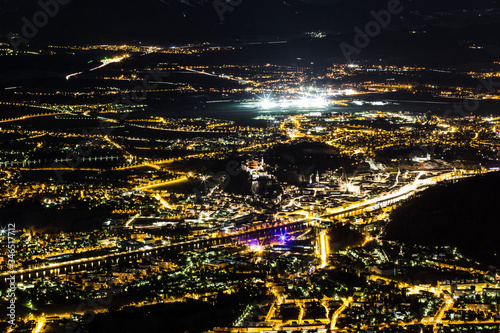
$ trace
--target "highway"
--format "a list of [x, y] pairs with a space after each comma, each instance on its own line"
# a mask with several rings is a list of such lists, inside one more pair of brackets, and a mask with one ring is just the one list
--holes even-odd
[[320, 267], [318, 268], [323, 268], [327, 266], [328, 264], [329, 248], [329, 244], [328, 229], [325, 229], [320, 232], [319, 237], [319, 255], [321, 262]]

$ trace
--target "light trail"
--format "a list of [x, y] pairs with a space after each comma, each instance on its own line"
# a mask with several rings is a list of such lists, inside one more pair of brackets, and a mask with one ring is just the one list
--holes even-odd
[[83, 73], [84, 72], [78, 72], [76, 73], [70, 74], [66, 76], [66, 80], [69, 80], [71, 77], [79, 75]]
[[[127, 58], [130, 56], [127, 54], [125, 55], [109, 59], [105, 59], [101, 60], [101, 65], [95, 67], [90, 69], [89, 71], [94, 71], [98, 69], [102, 68], [110, 64], [122, 61], [122, 60]], [[75, 72], [77, 73], [73, 73], [66, 76], [66, 80], [68, 80], [72, 77], [74, 77], [78, 75], [83, 74], [83, 72]]]

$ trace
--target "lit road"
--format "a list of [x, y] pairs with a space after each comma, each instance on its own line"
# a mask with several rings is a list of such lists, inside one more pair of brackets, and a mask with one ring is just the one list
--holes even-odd
[[343, 304], [336, 310], [332, 316], [332, 318], [330, 324], [330, 330], [335, 330], [337, 321], [340, 315], [344, 310], [350, 306], [351, 300], [349, 299], [343, 299]]
[[159, 165], [172, 163], [174, 162], [178, 162], [194, 158], [213, 157], [227, 153], [222, 151], [220, 152], [202, 153], [183, 156], [181, 157], [177, 157], [159, 160], [149, 161], [121, 167], [114, 168], [111, 170], [127, 170], [136, 168], [147, 167], [154, 167]]
[[126, 221], [125, 226], [127, 228], [129, 228], [131, 223], [140, 216], [140, 213], [137, 213], [137, 214], [133, 216]]
[[306, 310], [305, 304], [302, 302], [301, 301], [298, 305], [300, 310], [298, 318], [298, 324], [301, 325], [303, 324], [303, 320]]
[[107, 135], [105, 135], [104, 138], [106, 141], [112, 145], [125, 153], [127, 161], [130, 163], [134, 160], [135, 156], [130, 153], [123, 147], [114, 141]]
[[[208, 125], [209, 129], [201, 129], [179, 128], [175, 128], [163, 127], [151, 125], [142, 125], [134, 123], [134, 121], [128, 120], [127, 123], [132, 126], [149, 129], [161, 131], [173, 132], [190, 133], [218, 133], [222, 132], [216, 128], [222, 126], [226, 126], [229, 124]], [[250, 128], [244, 128], [239, 131], [254, 132], [258, 132], [258, 130]], [[235, 133], [234, 129], [232, 133]]]
[[45, 323], [45, 318], [46, 317], [42, 316], [38, 318], [36, 327], [35, 328], [33, 331], [33, 333], [39, 333], [43, 327]]
[[319, 251], [321, 262], [320, 268], [325, 268], [328, 264], [329, 248], [328, 229], [325, 229], [320, 232], [319, 237]]
[[325, 217], [337, 215], [359, 208], [366, 208], [377, 204], [381, 202], [393, 200], [394, 201], [398, 201], [404, 199], [413, 192], [417, 191], [419, 186], [424, 185], [432, 185], [444, 180], [451, 179], [459, 179], [468, 177], [472, 174], [463, 172], [463, 175], [453, 175], [452, 172], [443, 174], [424, 180], [420, 180], [420, 177], [425, 173], [420, 171], [413, 183], [404, 186], [392, 193], [382, 195], [371, 199], [358, 201], [347, 206], [335, 208], [331, 210], [329, 214], [326, 214], [316, 219], [320, 220]]
[[46, 167], [48, 168], [19, 168], [19, 170], [28, 171], [80, 171], [99, 172], [103, 169], [89, 168], [67, 167], [62, 167], [56, 168]]
[[251, 81], [241, 79], [237, 78], [230, 77], [226, 75], [219, 75], [191, 69], [182, 67], [180, 67], [180, 69], [193, 73], [215, 77], [229, 80], [236, 81], [240, 83], [249, 84], [255, 85], [255, 83]]
[[162, 206], [163, 207], [167, 209], [173, 209], [173, 208], [170, 204], [169, 206], [168, 202], [158, 193], [153, 197], [158, 200]]
[[[95, 67], [90, 69], [89, 71], [94, 71], [104, 67], [110, 64], [114, 63], [119, 62], [129, 57], [129, 56], [127, 53], [126, 55], [120, 56], [113, 58], [108, 59], [104, 59], [101, 61], [101, 65]], [[66, 76], [66, 80], [68, 80], [73, 77], [75, 77], [81, 74], [83, 74], [83, 72], [75, 72], [77, 73], [73, 73]]]
[[445, 295], [444, 302], [443, 306], [439, 309], [434, 318], [433, 322], [434, 326], [433, 328], [433, 332], [438, 332], [439, 330], [439, 326], [435, 325], [441, 323], [442, 319], [447, 311], [451, 309], [453, 307], [454, 301], [449, 295]]
[[5, 173], [5, 176], [1, 178], [0, 179], [0, 180], [4, 180], [8, 179], [12, 177], [12, 174], [7, 170], [0, 170], [0, 172]]
[[6, 119], [0, 120], [0, 123], [4, 123], [11, 122], [20, 121], [32, 118], [41, 117], [45, 117], [59, 115], [66, 114], [62, 112], [51, 112], [53, 113], [38, 114], [28, 115], [15, 118]]
[[149, 190], [158, 187], [180, 183], [188, 180], [190, 178], [186, 177], [182, 177], [180, 178], [166, 181], [162, 182], [157, 182], [150, 184], [142, 186], [137, 186], [139, 187], [134, 188], [134, 190]]
[[415, 183], [404, 186], [394, 193], [382, 195], [372, 199], [364, 200], [359, 201], [348, 205], [349, 206], [338, 207], [331, 210], [330, 214], [324, 215], [327, 216], [337, 215], [359, 208], [364, 208], [375, 205], [381, 202], [393, 200], [397, 199], [402, 200], [408, 195], [416, 190], [416, 183]]

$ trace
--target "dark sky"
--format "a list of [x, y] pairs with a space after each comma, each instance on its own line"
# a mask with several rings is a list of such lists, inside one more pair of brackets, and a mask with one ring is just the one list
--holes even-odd
[[[387, 7], [388, 0], [234, 0], [238, 5], [223, 14], [225, 20], [221, 20], [214, 7], [214, 1], [224, 2], [229, 0], [63, 0], [67, 2], [30, 41], [34, 44], [55, 43], [116, 43], [140, 41], [146, 43], [165, 44], [212, 40], [255, 39], [273, 39], [292, 38], [307, 30], [324, 30], [332, 34], [350, 33], [355, 26], [362, 27], [373, 18], [369, 15], [371, 10], [379, 11]], [[411, 29], [462, 29], [466, 27], [479, 28], [480, 33], [475, 33], [472, 37], [483, 38], [488, 32], [492, 24], [500, 24], [500, 0], [494, 0], [412, 0], [400, 0], [405, 11], [393, 17], [387, 30], [400, 31]], [[10, 32], [21, 32], [24, 24], [21, 18], [25, 17], [32, 23], [33, 17], [41, 8], [35, 0], [0, 0], [0, 31], [3, 41], [7, 40], [6, 35]]]

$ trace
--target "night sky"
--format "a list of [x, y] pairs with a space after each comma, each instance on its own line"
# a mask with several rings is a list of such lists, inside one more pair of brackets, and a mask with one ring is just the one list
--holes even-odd
[[[370, 11], [378, 11], [386, 8], [389, 1], [343, 0], [244, 0], [235, 2], [234, 10], [224, 12], [222, 22], [215, 8], [213, 0], [105, 0], [66, 0], [67, 4], [61, 6], [60, 10], [40, 31], [32, 41], [33, 45], [51, 43], [127, 43], [140, 42], [170, 45], [176, 43], [235, 40], [288, 39], [296, 37], [306, 31], [322, 30], [334, 36], [340, 34], [350, 34], [355, 26], [362, 27], [371, 20]], [[482, 38], [486, 42], [493, 42], [493, 34], [479, 34], [475, 33], [478, 28], [484, 31], [497, 28], [500, 16], [499, 1], [484, 0], [474, 1], [414, 1], [402, 0], [403, 12], [393, 17], [386, 31], [403, 32], [413, 29], [435, 31], [442, 41], [459, 38], [467, 38], [467, 31], [476, 38]], [[22, 16], [31, 20], [34, 14], [41, 9], [37, 1], [1, 0], [0, 5], [0, 31], [3, 41], [7, 41], [6, 35], [10, 32], [20, 32], [23, 25]], [[216, 0], [222, 3], [227, 0]]]

